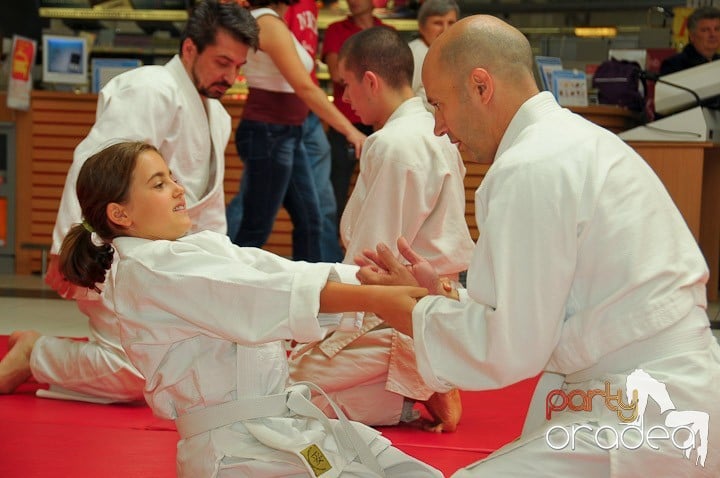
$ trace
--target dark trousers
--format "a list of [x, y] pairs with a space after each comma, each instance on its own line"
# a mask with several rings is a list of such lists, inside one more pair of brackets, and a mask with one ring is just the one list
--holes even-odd
[[279, 125], [247, 120], [242, 120], [236, 131], [236, 144], [238, 152], [245, 165], [238, 195], [242, 201], [242, 217], [233, 242], [241, 246], [262, 247], [269, 237], [278, 211], [282, 204], [288, 212], [293, 222], [293, 259], [314, 262], [321, 261], [320, 241], [321, 215], [311, 169], [305, 150], [302, 146], [302, 126]]
[[[330, 127], [327, 134], [331, 149], [332, 166], [330, 175], [336, 202], [338, 223], [341, 217], [347, 202], [350, 186], [350, 182], [356, 166], [357, 162], [354, 149], [347, 141], [345, 136]], [[370, 135], [373, 131], [372, 127], [364, 124], [357, 123], [353, 125], [366, 135]]]

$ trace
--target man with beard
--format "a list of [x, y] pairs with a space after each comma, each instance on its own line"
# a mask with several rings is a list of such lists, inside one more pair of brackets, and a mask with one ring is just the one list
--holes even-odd
[[81, 312], [89, 317], [90, 340], [86, 342], [43, 336], [34, 331], [15, 331], [9, 339], [10, 350], [0, 363], [0, 393], [10, 393], [32, 375], [38, 382], [50, 384], [50, 389], [39, 393], [84, 400], [111, 402], [141, 400], [144, 378], [130, 363], [120, 345], [119, 326], [114, 313], [94, 291], [73, 286], [57, 270], [57, 257], [61, 243], [71, 226], [83, 221], [75, 189], [78, 172], [88, 157], [115, 142], [131, 140], [145, 141], [158, 148], [175, 177], [183, 186], [194, 231], [211, 230], [224, 234], [226, 227], [223, 181], [224, 171], [224, 154], [231, 132], [231, 118], [219, 100], [232, 85], [251, 48], [258, 48], [258, 26], [248, 11], [236, 4], [208, 0], [199, 3], [189, 16], [180, 46], [180, 52], [164, 66], [145, 66], [120, 75], [109, 82], [99, 93], [95, 123], [88, 135], [75, 149], [72, 165], [68, 173], [53, 234], [50, 265], [45, 281], [64, 298], [75, 299]]

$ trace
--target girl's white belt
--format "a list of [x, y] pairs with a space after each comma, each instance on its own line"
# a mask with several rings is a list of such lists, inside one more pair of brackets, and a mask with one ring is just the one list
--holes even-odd
[[[280, 417], [291, 414], [314, 418], [322, 423], [326, 431], [334, 435], [338, 445], [348, 450], [354, 450], [361, 463], [380, 476], [385, 476], [383, 469], [366, 443], [343, 412], [324, 392], [321, 388], [310, 382], [296, 382], [283, 393], [259, 397], [243, 398], [201, 409], [178, 417], [175, 421], [178, 432], [183, 439], [238, 422], [262, 417]], [[340, 427], [333, 427], [328, 417], [310, 401], [311, 390], [318, 392], [327, 400], [338, 418]]]
[[240, 421], [257, 418], [270, 417], [277, 417], [285, 415], [289, 410], [287, 406], [288, 392], [260, 397], [242, 398], [205, 408], [178, 417], [175, 422], [179, 435], [184, 439]]

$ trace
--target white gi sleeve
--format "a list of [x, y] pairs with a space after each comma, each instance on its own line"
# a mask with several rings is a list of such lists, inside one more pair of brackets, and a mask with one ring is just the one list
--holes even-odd
[[140, 311], [154, 311], [161, 316], [164, 311], [203, 330], [209, 335], [214, 335], [248, 345], [265, 343], [273, 340], [292, 339], [304, 342], [319, 340], [322, 336], [317, 318], [319, 311], [319, 295], [330, 275], [332, 266], [328, 264], [295, 263], [257, 249], [236, 247], [238, 253], [229, 257], [225, 251], [209, 250], [190, 243], [178, 241], [151, 241], [120, 261], [116, 275], [116, 297], [114, 301], [119, 313], [127, 316]]
[[413, 312], [413, 331], [418, 368], [427, 384], [435, 390], [444, 391], [454, 387], [473, 390], [499, 388], [538, 374], [547, 363], [559, 340], [567, 302], [575, 271], [577, 246], [575, 209], [579, 193], [573, 189], [580, 182], [561, 177], [554, 172], [545, 171], [541, 161], [535, 167], [507, 168], [494, 172], [494, 176], [475, 193], [480, 233], [468, 274], [468, 301], [462, 302], [437, 296], [429, 296], [420, 300]]

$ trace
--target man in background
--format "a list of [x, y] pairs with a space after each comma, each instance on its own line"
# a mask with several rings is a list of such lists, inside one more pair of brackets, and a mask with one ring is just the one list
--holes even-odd
[[687, 19], [688, 38], [689, 42], [680, 53], [667, 58], [661, 63], [660, 76], [684, 70], [720, 59], [718, 51], [720, 47], [720, 9], [710, 6], [697, 8]]
[[[347, 18], [330, 24], [324, 34], [322, 54], [322, 59], [327, 65], [333, 85], [333, 101], [336, 107], [362, 132], [367, 135], [372, 134], [372, 126], [362, 124], [361, 120], [352, 110], [349, 105], [342, 100], [344, 87], [340, 79], [338, 71], [338, 54], [345, 41], [355, 33], [376, 26], [383, 25], [380, 19], [373, 15], [373, 0], [347, 0], [350, 13]], [[360, 152], [353, 150], [343, 134], [330, 127], [327, 134], [330, 142], [332, 163], [331, 172], [331, 182], [333, 187], [337, 209], [336, 222], [342, 216], [348, 196], [352, 176], [354, 172]]]
[[422, 98], [427, 109], [432, 112], [432, 108], [427, 101], [425, 90], [422, 81], [422, 66], [429, 47], [434, 40], [458, 20], [460, 16], [460, 9], [455, 0], [425, 0], [418, 11], [417, 17], [419, 37], [408, 43], [413, 54], [414, 62], [414, 69], [412, 85], [414, 93]]

